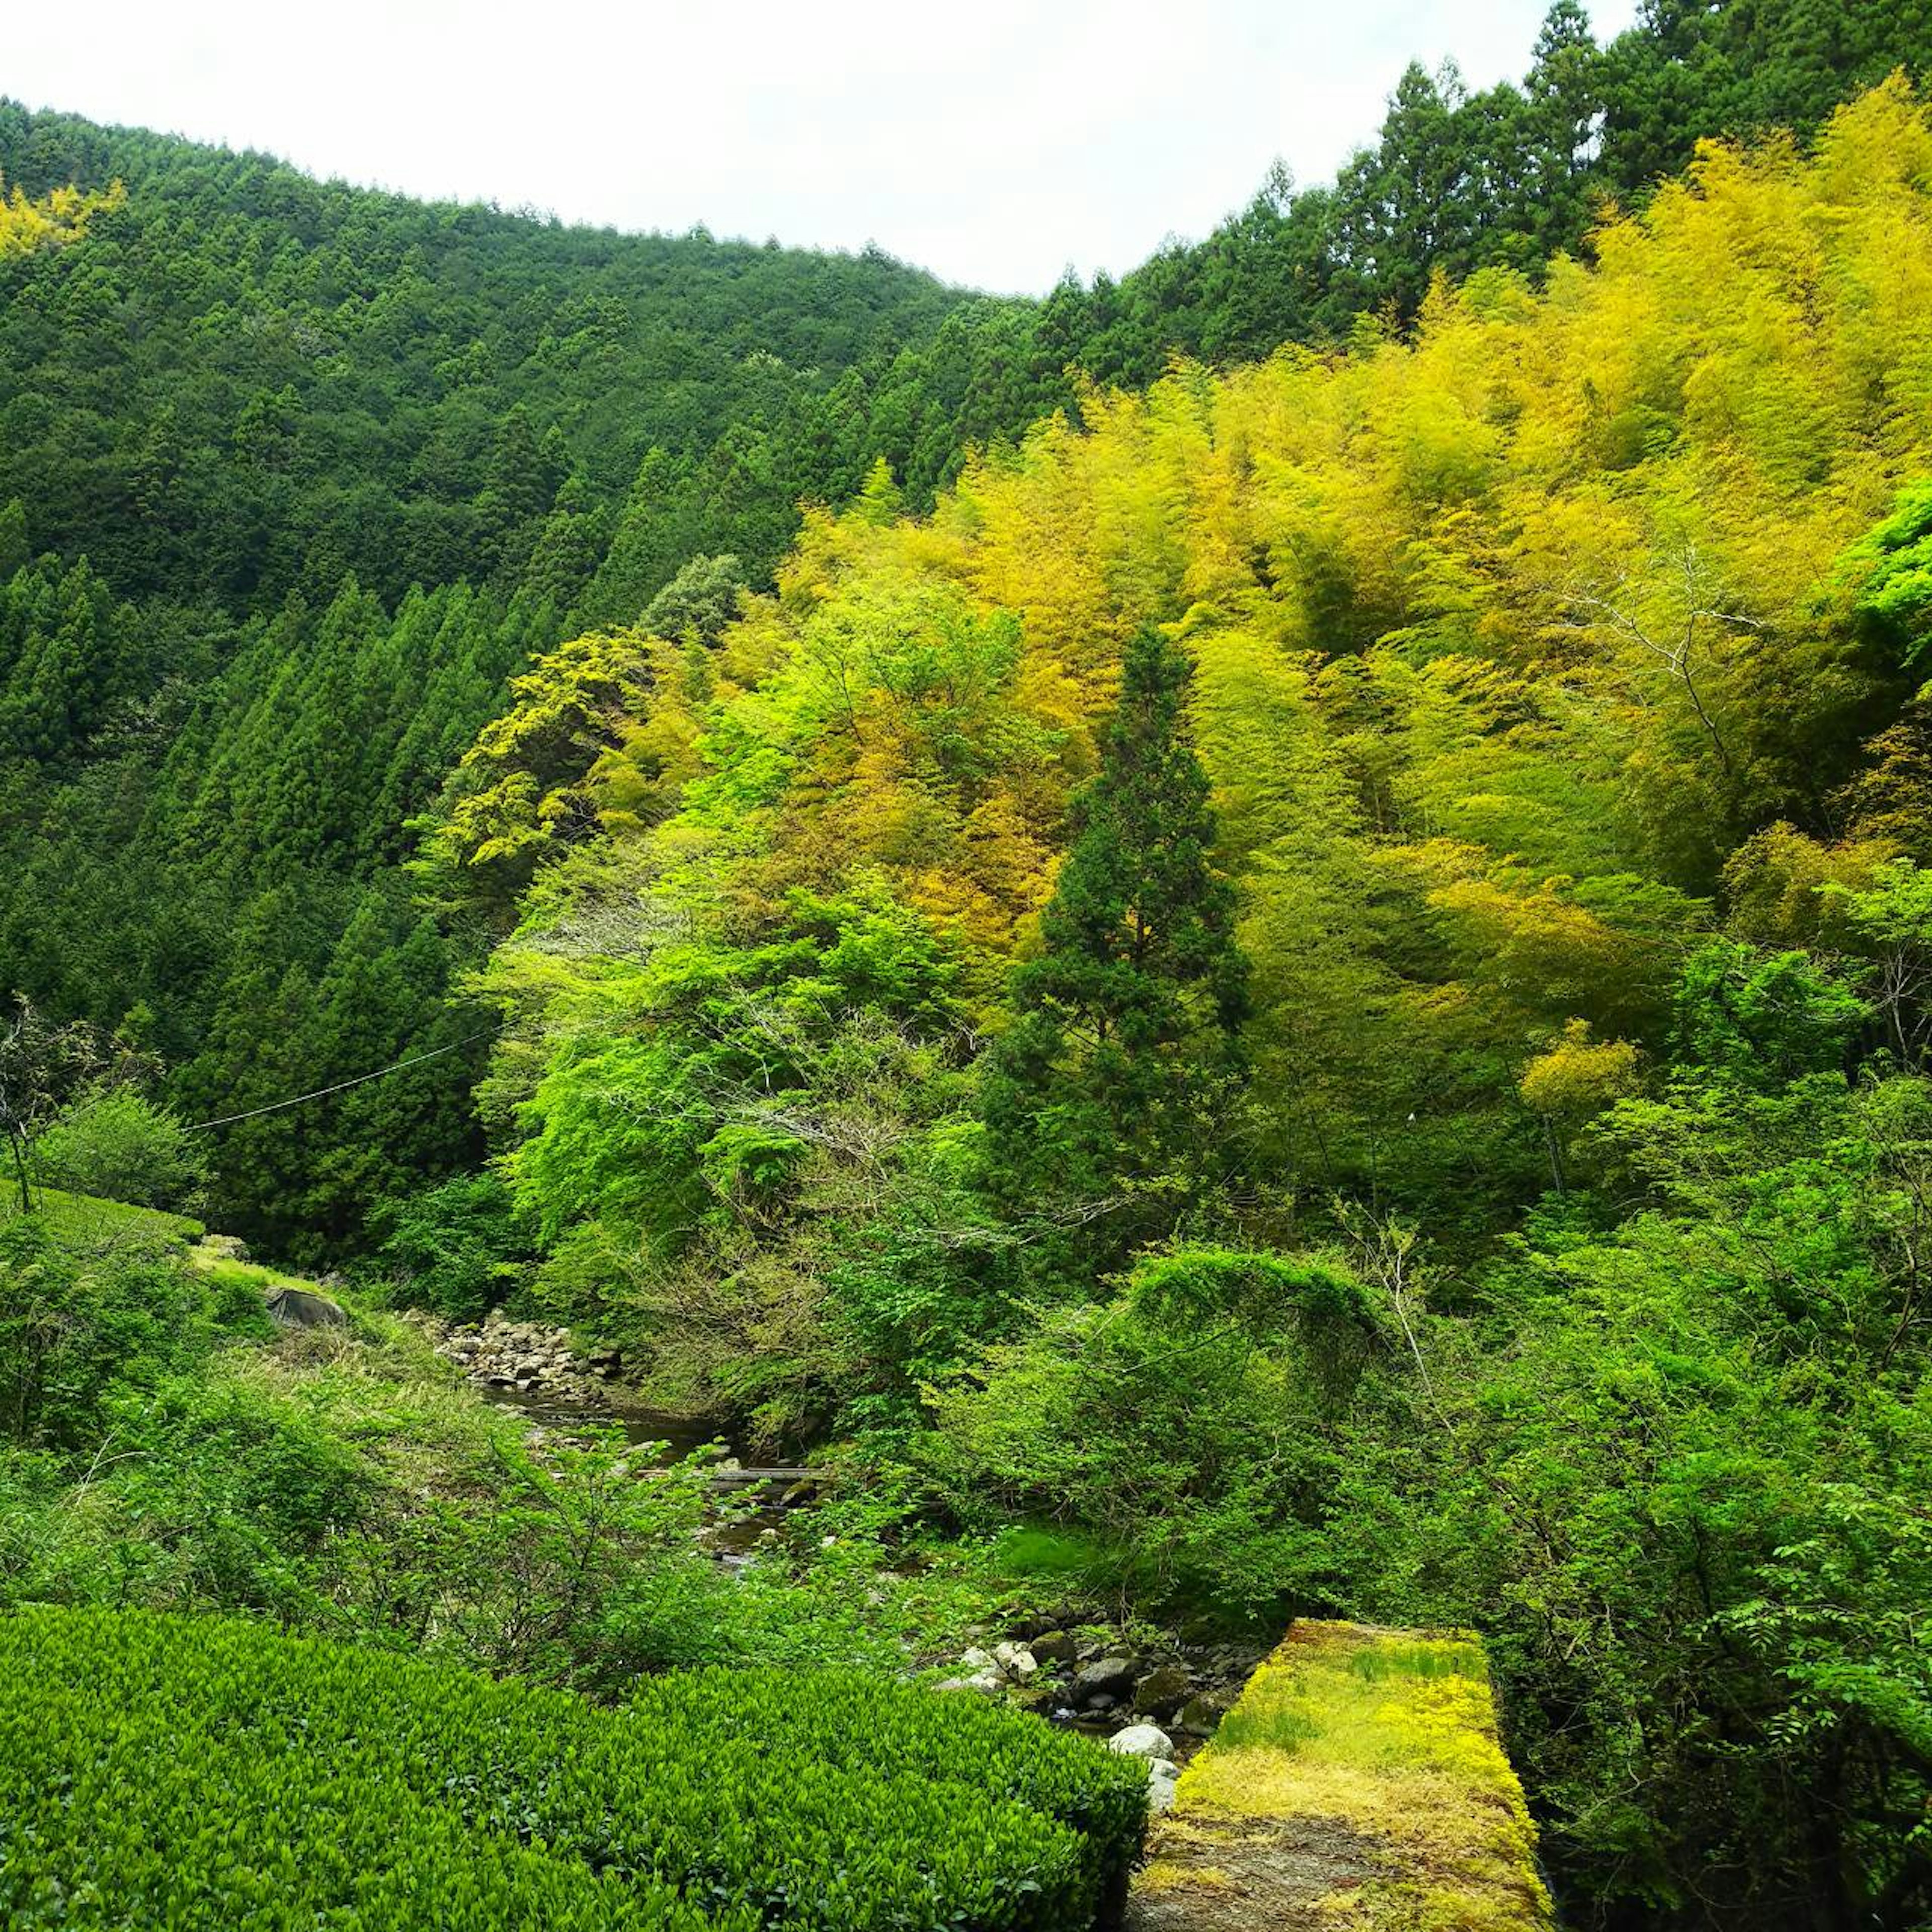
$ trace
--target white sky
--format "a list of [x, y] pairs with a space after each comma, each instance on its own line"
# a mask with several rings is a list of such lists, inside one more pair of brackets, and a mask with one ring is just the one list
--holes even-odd
[[[1066, 266], [1124, 272], [1174, 234], [1197, 237], [1250, 195], [1276, 155], [1306, 184], [1323, 180], [1373, 133], [1405, 62], [1454, 57], [1473, 86], [1524, 73], [1545, 0], [980, 0], [941, 8], [913, 0], [568, 0], [512, 7], [490, 0], [95, 0], [86, 8], [19, 7], [0, 38], [0, 94], [88, 116], [272, 152], [312, 172], [424, 195], [494, 201], [632, 230], [708, 226], [715, 234], [854, 249], [870, 242], [961, 284], [1042, 292]], [[1630, 23], [1636, 0], [1598, 0], [1590, 10], [1600, 38]]]

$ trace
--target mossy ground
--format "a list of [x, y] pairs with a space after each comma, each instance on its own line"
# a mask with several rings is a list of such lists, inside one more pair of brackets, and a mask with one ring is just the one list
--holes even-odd
[[1257, 1671], [1213, 1741], [1183, 1772], [1174, 1809], [1156, 1828], [1128, 1920], [1134, 1932], [1285, 1932], [1305, 1927], [1331, 1932], [1534, 1932], [1550, 1923], [1549, 1900], [1534, 1869], [1534, 1834], [1519, 1784], [1499, 1744], [1483, 1652], [1466, 1634], [1382, 1630], [1352, 1624], [1301, 1622]]

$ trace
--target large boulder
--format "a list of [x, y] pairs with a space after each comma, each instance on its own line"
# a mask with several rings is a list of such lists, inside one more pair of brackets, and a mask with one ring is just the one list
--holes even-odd
[[1172, 1664], [1162, 1665], [1142, 1678], [1136, 1687], [1133, 1703], [1136, 1712], [1162, 1722], [1172, 1719], [1187, 1702], [1193, 1690], [1192, 1676], [1185, 1667]]
[[1234, 1692], [1225, 1688], [1210, 1688], [1190, 1698], [1178, 1714], [1180, 1728], [1192, 1734], [1203, 1736], [1211, 1735], [1234, 1700]]
[[1075, 1704], [1090, 1706], [1103, 1696], [1116, 1703], [1131, 1695], [1139, 1668], [1134, 1659], [1127, 1655], [1114, 1655], [1102, 1658], [1084, 1666], [1075, 1674], [1070, 1689]]
[[340, 1305], [322, 1295], [291, 1284], [279, 1283], [266, 1290], [264, 1299], [268, 1311], [276, 1322], [289, 1327], [328, 1328], [346, 1326], [347, 1316]]
[[1172, 1742], [1165, 1732], [1151, 1724], [1127, 1726], [1108, 1740], [1108, 1750], [1117, 1754], [1133, 1756], [1150, 1760], [1172, 1761]]
[[1024, 1682], [1036, 1675], [1040, 1666], [1034, 1654], [1027, 1646], [1009, 1641], [996, 1644], [992, 1652], [992, 1661], [1008, 1676]]

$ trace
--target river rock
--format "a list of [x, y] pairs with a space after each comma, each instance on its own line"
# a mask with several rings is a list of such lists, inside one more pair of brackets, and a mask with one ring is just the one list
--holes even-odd
[[1108, 1739], [1108, 1749], [1116, 1754], [1129, 1755], [1150, 1759], [1170, 1760], [1173, 1748], [1172, 1739], [1156, 1725], [1141, 1724], [1128, 1726]]
[[987, 1670], [944, 1680], [935, 1687], [941, 1691], [968, 1691], [996, 1698], [1004, 1690], [1005, 1680], [996, 1670]]
[[1202, 1692], [1190, 1700], [1180, 1710], [1178, 1721], [1180, 1728], [1196, 1736], [1210, 1736], [1233, 1702], [1232, 1694], [1225, 1690], [1215, 1689]]
[[1075, 1703], [1092, 1706], [1103, 1695], [1115, 1703], [1132, 1693], [1138, 1667], [1132, 1657], [1112, 1654], [1084, 1666], [1076, 1673], [1070, 1688]]
[[959, 1660], [962, 1666], [969, 1672], [983, 1672], [993, 1670], [996, 1665], [996, 1658], [980, 1647], [974, 1646], [963, 1652]]
[[1063, 1664], [1072, 1662], [1078, 1652], [1074, 1638], [1058, 1630], [1048, 1630], [1035, 1636], [1028, 1646], [1036, 1660], [1042, 1663]]
[[1184, 1667], [1174, 1664], [1160, 1666], [1140, 1679], [1135, 1689], [1133, 1702], [1135, 1711], [1162, 1722], [1173, 1718], [1187, 1701], [1193, 1688], [1192, 1676]]
[[1009, 1676], [1024, 1682], [1037, 1674], [1040, 1666], [1034, 1652], [1024, 1645], [1004, 1641], [994, 1646], [992, 1660]]

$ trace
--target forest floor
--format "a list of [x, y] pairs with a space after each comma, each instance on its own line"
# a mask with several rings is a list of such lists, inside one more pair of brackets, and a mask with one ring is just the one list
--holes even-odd
[[1181, 1774], [1173, 1809], [1156, 1821], [1126, 1914], [1130, 1932], [1376, 1932], [1400, 1925], [1480, 1932], [1536, 1932], [1550, 1924], [1549, 1900], [1535, 1870], [1534, 1833], [1519, 1785], [1497, 1739], [1493, 1704], [1480, 1646], [1465, 1634], [1310, 1622], [1298, 1623], [1254, 1676], [1212, 1741]]

